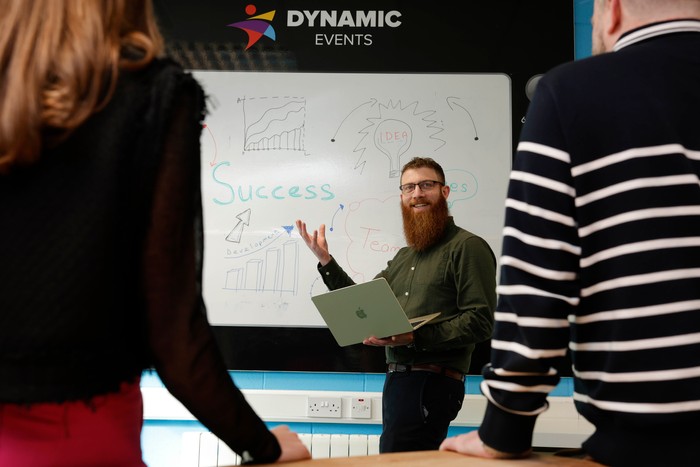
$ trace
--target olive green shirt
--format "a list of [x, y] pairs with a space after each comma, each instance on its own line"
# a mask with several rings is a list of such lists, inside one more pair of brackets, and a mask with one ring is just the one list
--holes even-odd
[[[444, 237], [435, 245], [422, 252], [418, 252], [409, 247], [400, 249], [384, 270], [376, 276], [386, 278], [409, 319], [439, 311], [442, 315], [414, 332], [414, 345], [386, 347], [386, 363], [416, 364], [429, 363], [445, 366], [464, 373], [468, 372], [472, 353], [476, 343], [489, 339], [492, 333], [496, 300], [496, 259], [490, 247], [482, 238], [455, 225], [454, 220], [450, 216]], [[327, 287], [332, 290], [352, 285], [353, 281], [333, 258], [326, 266], [317, 266]]]

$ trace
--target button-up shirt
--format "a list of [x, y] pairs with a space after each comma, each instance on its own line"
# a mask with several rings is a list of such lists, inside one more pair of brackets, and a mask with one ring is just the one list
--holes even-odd
[[[440, 316], [414, 332], [414, 345], [386, 347], [387, 363], [415, 364], [420, 363], [438, 364], [466, 373], [469, 369], [472, 353], [476, 343], [489, 339], [493, 328], [493, 314], [496, 302], [496, 260], [490, 247], [482, 238], [455, 225], [454, 220], [450, 216], [444, 236], [439, 242], [426, 250], [419, 252], [409, 247], [403, 247], [376, 277], [385, 277], [408, 317], [412, 318], [440, 311]], [[333, 258], [327, 265], [318, 268], [327, 287], [332, 290], [352, 285], [353, 281]]]

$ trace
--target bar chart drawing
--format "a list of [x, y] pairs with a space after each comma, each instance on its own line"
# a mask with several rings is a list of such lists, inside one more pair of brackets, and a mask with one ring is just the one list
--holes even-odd
[[225, 283], [223, 288], [227, 290], [252, 292], [288, 294], [297, 295], [298, 289], [298, 270], [299, 246], [297, 240], [289, 240], [278, 247], [272, 247], [264, 251], [264, 257], [250, 258], [242, 266], [233, 268], [226, 271]]

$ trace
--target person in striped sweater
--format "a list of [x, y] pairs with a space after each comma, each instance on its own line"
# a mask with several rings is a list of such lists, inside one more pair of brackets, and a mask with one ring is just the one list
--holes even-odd
[[498, 302], [490, 363], [484, 367], [481, 390], [489, 402], [479, 430], [446, 439], [440, 448], [481, 457], [525, 457], [530, 453], [535, 420], [547, 407], [547, 394], [559, 383], [563, 368], [572, 367], [576, 408], [596, 429], [581, 447], [585, 456], [606, 465], [699, 465], [700, 412], [700, 0], [595, 0], [593, 18], [593, 57], [558, 66], [540, 80], [523, 127], [510, 180], [507, 200]]

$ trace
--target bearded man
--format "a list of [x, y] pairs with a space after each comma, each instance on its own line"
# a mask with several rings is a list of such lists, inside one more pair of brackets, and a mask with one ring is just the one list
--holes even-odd
[[[388, 369], [382, 396], [383, 429], [380, 441], [380, 452], [436, 450], [446, 437], [449, 425], [461, 409], [465, 391], [464, 382], [476, 343], [489, 339], [492, 333], [496, 300], [496, 260], [491, 248], [482, 238], [457, 226], [448, 211], [447, 200], [450, 193], [442, 167], [431, 158], [414, 158], [402, 168], [400, 189], [404, 231], [407, 243], [377, 276], [387, 280], [409, 318], [440, 311], [438, 318], [412, 332], [388, 337], [369, 336], [363, 344], [385, 347]], [[304, 241], [319, 260], [318, 269], [327, 287], [332, 290], [355, 284], [330, 255], [325, 235], [325, 224], [310, 235], [303, 221], [297, 220], [296, 224]]]

